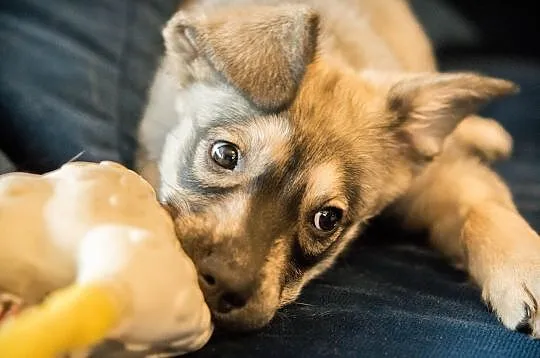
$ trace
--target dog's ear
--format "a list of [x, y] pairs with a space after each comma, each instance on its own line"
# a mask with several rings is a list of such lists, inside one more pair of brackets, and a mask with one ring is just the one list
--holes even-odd
[[513, 82], [472, 73], [431, 73], [429, 74], [411, 75], [396, 81], [391, 85], [386, 98], [387, 109], [393, 118], [393, 125], [403, 136], [408, 143], [421, 158], [428, 159], [432, 158], [440, 152], [446, 138], [466, 116], [476, 113], [486, 103], [495, 98], [517, 92], [518, 88]]
[[309, 7], [301, 5], [280, 5], [278, 6], [248, 6], [244, 8], [228, 8], [213, 11], [211, 15], [200, 16], [179, 12], [169, 22], [164, 30], [164, 35], [167, 52], [173, 59], [195, 63], [199, 61], [199, 68], [202, 68], [200, 61], [205, 63], [221, 77], [240, 91], [259, 108], [266, 111], [276, 111], [291, 103], [294, 98], [307, 66], [313, 59], [315, 53], [319, 21], [319, 15]]

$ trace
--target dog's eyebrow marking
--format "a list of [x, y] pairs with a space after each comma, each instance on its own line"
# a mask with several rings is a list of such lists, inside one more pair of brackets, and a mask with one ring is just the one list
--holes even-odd
[[271, 165], [283, 163], [290, 157], [292, 131], [289, 123], [287, 119], [280, 116], [265, 116], [257, 119], [248, 124], [245, 130], [249, 148], [251, 158], [249, 170], [253, 178], [264, 173], [267, 168]]
[[341, 180], [343, 176], [339, 173], [339, 168], [335, 162], [327, 162], [316, 167], [311, 171], [310, 176], [310, 184], [308, 187], [312, 190], [316, 192], [328, 193], [332, 192], [337, 183]]
[[312, 169], [309, 172], [304, 201], [304, 205], [308, 207], [319, 204], [321, 200], [330, 199], [336, 200], [342, 202], [346, 201], [343, 191], [344, 180], [345, 180], [341, 167], [336, 161], [331, 161], [316, 166]]

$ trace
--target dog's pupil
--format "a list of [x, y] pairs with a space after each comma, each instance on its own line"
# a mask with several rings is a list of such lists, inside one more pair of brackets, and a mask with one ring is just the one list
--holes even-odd
[[314, 222], [316, 228], [325, 231], [329, 231], [333, 230], [341, 219], [341, 210], [334, 208], [326, 208], [321, 210], [315, 215]]
[[238, 152], [237, 148], [233, 144], [226, 142], [218, 142], [213, 145], [211, 153], [212, 158], [217, 164], [226, 169], [232, 170], [236, 167], [238, 159]]

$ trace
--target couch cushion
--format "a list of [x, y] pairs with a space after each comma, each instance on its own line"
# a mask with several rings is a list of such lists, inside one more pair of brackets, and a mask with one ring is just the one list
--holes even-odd
[[14, 171], [15, 169], [14, 165], [12, 163], [2, 151], [0, 151], [0, 175]]
[[132, 165], [136, 140], [134, 136], [148, 87], [162, 47], [160, 29], [175, 9], [178, 1], [170, 0], [107, 0], [84, 1], [60, 0], [43, 2], [38, 0], [19, 0], [1, 3], [0, 12], [0, 57], [0, 146], [12, 159], [20, 169], [41, 172], [53, 169], [84, 151], [81, 159], [94, 161], [108, 159]]

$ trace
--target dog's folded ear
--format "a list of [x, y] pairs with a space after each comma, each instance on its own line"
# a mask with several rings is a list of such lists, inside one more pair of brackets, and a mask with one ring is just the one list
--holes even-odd
[[313, 59], [315, 54], [319, 21], [319, 15], [309, 7], [302, 5], [277, 5], [275, 6], [249, 6], [241, 8], [235, 8], [228, 6], [221, 10], [213, 10], [208, 14], [200, 14], [179, 12], [169, 22], [164, 30], [164, 36], [168, 55], [181, 66], [190, 65], [195, 67], [195, 72], [208, 79], [208, 70], [233, 86], [263, 111], [274, 111], [282, 109], [293, 101], [307, 66]]
[[518, 88], [513, 82], [472, 73], [431, 73], [427, 74], [411, 75], [398, 80], [391, 85], [387, 97], [387, 108], [390, 112], [395, 126], [421, 158], [428, 159], [432, 158], [441, 151], [446, 138], [464, 118], [477, 112], [484, 105], [495, 98], [517, 92]]

